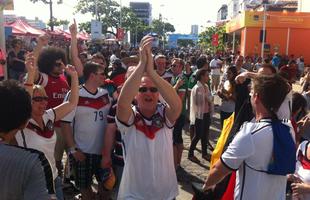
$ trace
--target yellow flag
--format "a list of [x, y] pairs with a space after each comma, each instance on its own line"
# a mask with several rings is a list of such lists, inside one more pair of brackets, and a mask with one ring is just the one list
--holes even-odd
[[220, 157], [222, 154], [224, 147], [225, 144], [231, 130], [233, 126], [234, 122], [234, 112], [230, 117], [224, 120], [223, 128], [221, 132], [221, 134], [218, 140], [215, 148], [212, 154], [210, 165], [210, 170], [216, 162]]

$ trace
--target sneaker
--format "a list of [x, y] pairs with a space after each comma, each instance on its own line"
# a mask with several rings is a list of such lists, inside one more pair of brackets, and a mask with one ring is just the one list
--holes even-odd
[[196, 163], [200, 163], [200, 160], [195, 156], [189, 156], [188, 159], [193, 162]]

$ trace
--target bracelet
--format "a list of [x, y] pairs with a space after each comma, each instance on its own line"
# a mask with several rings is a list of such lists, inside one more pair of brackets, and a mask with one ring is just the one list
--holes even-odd
[[25, 86], [33, 87], [34, 85], [35, 84], [28, 83], [24, 83], [24, 87]]

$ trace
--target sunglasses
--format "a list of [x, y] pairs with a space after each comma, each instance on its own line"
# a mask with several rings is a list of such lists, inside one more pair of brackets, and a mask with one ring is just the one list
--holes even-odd
[[33, 97], [32, 100], [36, 102], [48, 101], [49, 98], [45, 96], [35, 96], [37, 97]]
[[148, 91], [148, 89], [151, 93], [155, 93], [158, 92], [158, 89], [155, 87], [140, 87], [138, 91], [141, 93], [144, 93]]
[[61, 67], [63, 63], [61, 62], [57, 62], [53, 65], [57, 67]]

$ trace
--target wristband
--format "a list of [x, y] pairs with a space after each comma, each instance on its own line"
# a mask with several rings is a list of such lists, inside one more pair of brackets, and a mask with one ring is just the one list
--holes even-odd
[[24, 87], [25, 86], [33, 87], [34, 85], [35, 84], [28, 83], [24, 83]]

